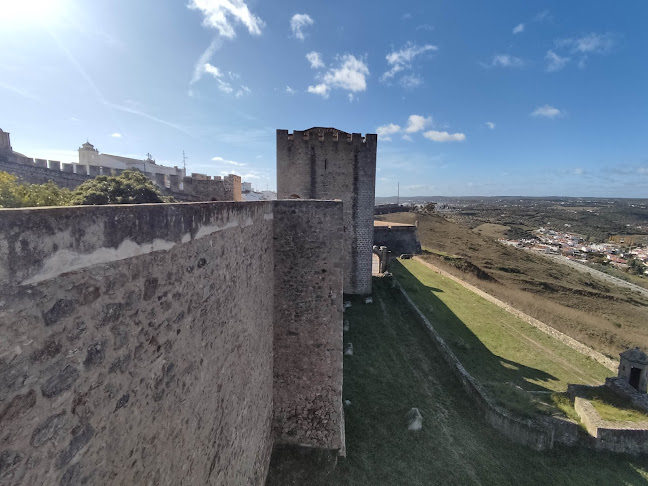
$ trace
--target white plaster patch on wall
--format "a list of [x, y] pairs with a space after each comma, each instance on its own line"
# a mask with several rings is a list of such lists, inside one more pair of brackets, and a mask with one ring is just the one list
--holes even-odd
[[27, 285], [37, 283], [54, 278], [64, 273], [74, 271], [94, 265], [98, 264], [102, 264], [125, 259], [157, 251], [167, 251], [174, 247], [177, 243], [171, 241], [160, 239], [156, 239], [152, 242], [146, 243], [139, 245], [131, 240], [127, 239], [120, 244], [118, 248], [99, 248], [90, 253], [84, 254], [69, 250], [59, 250], [46, 260], [40, 271], [32, 277], [23, 281], [20, 285]]
[[233, 218], [225, 224], [219, 224], [205, 225], [200, 227], [196, 234], [195, 239], [199, 239], [212, 234], [216, 232], [235, 227], [239, 226], [238, 218]]
[[219, 224], [207, 225], [201, 226], [196, 234], [195, 239], [199, 239], [212, 234], [219, 231], [225, 230], [231, 228], [238, 227], [245, 228], [254, 224], [254, 222], [252, 218], [248, 216], [244, 221], [240, 222], [238, 218], [234, 217], [225, 224]]

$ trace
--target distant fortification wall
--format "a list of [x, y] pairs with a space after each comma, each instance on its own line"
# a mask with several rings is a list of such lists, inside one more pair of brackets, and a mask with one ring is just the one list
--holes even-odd
[[413, 225], [401, 225], [385, 223], [374, 225], [374, 244], [380, 246], [386, 246], [389, 251], [394, 255], [409, 254], [417, 254], [421, 252], [421, 246], [417, 235], [418, 228]]
[[290, 198], [313, 199], [339, 199], [343, 200], [344, 222], [344, 255], [345, 261], [344, 292], [352, 294], [371, 294], [371, 273], [373, 238], [373, 214], [374, 208], [377, 138], [376, 134], [367, 134], [365, 138], [359, 133], [350, 134], [333, 128], [313, 128], [305, 131], [295, 131], [290, 135], [287, 130], [277, 130], [277, 198], [282, 199]]
[[0, 154], [0, 171], [8, 172], [15, 175], [26, 182], [34, 184], [44, 184], [51, 180], [58, 186], [70, 189], [74, 189], [82, 183], [93, 178], [90, 176], [66, 172], [59, 170], [36, 166], [31, 159], [25, 158], [25, 161], [32, 161], [31, 164], [11, 162], [9, 157], [4, 157]]
[[219, 176], [213, 177], [200, 174], [192, 174], [192, 177], [183, 177], [183, 190], [173, 190], [172, 195], [180, 193], [185, 195], [189, 199], [193, 198], [200, 201], [207, 201], [211, 200], [220, 201], [242, 201], [241, 181], [241, 177], [237, 175], [231, 174], [222, 178]]
[[[320, 234], [340, 231], [340, 203], [312, 201], [277, 202], [171, 204], [0, 210], [0, 413], [2, 477], [11, 484], [263, 484], [273, 443], [273, 397], [294, 393], [294, 408], [306, 416], [298, 424], [311, 432], [291, 435], [298, 444], [342, 448], [341, 431], [315, 418], [326, 417], [334, 424], [341, 424], [341, 394], [334, 397], [326, 390], [341, 390], [341, 363], [341, 343], [338, 295], [342, 292], [336, 255], [325, 254], [334, 249], [307, 235], [285, 233], [292, 220], [321, 215], [313, 224]], [[274, 356], [273, 347], [285, 350], [294, 344], [293, 334], [277, 332], [277, 327], [302, 334], [295, 351], [303, 354], [303, 370], [278, 374], [295, 380], [275, 380], [272, 370], [286, 366]], [[332, 295], [303, 315], [301, 310], [318, 287]], [[297, 274], [284, 268], [293, 264], [287, 256], [291, 243], [300, 249]], [[304, 382], [322, 391], [322, 397], [304, 390]], [[304, 333], [318, 330], [310, 342]], [[302, 276], [299, 284], [284, 279]], [[275, 294], [283, 304], [275, 307]], [[310, 397], [307, 409], [300, 406]]]

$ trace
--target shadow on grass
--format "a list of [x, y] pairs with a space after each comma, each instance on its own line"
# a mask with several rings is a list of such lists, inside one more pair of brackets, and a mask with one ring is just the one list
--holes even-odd
[[[450, 310], [443, 301], [436, 296], [438, 289], [424, 284], [398, 261], [393, 261], [391, 265], [394, 274], [410, 296], [450, 347], [464, 367], [484, 385], [489, 386], [493, 383], [505, 384], [510, 383], [529, 391], [552, 391], [538, 383], [545, 383], [551, 380], [558, 381], [556, 377], [544, 371], [518, 363], [492, 353], [474, 333], [467, 327], [465, 323]], [[495, 393], [501, 392], [506, 388], [495, 386]]]
[[[558, 484], [582, 485], [601, 484], [611, 485], [646, 484], [648, 460], [600, 453], [585, 449], [559, 447], [551, 451], [537, 452], [511, 442], [484, 421], [474, 403], [468, 396], [436, 348], [427, 332], [401, 296], [385, 279], [374, 279], [373, 304], [365, 304], [363, 298], [351, 297], [352, 306], [346, 310], [344, 318], [350, 321], [350, 329], [344, 336], [345, 342], [353, 342], [354, 354], [344, 358], [344, 399], [351, 402], [345, 409], [347, 458], [338, 460], [334, 471], [329, 475], [324, 474], [318, 462], [295, 464], [289, 469], [273, 467], [268, 478], [267, 486], [307, 485], [311, 486], [452, 485], [535, 485]], [[423, 415], [423, 428], [417, 432], [407, 430], [406, 413], [411, 407], [418, 407]], [[532, 370], [509, 370], [527, 376], [536, 372]]]

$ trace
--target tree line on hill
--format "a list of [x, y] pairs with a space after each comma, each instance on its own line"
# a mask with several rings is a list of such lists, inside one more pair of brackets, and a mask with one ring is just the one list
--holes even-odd
[[12, 174], [0, 171], [0, 208], [11, 208], [57, 206], [154, 203], [172, 202], [173, 198], [162, 195], [159, 189], [141, 171], [127, 170], [118, 176], [98, 176], [83, 183], [73, 190], [59, 187], [51, 181], [44, 184], [32, 184], [24, 182]]

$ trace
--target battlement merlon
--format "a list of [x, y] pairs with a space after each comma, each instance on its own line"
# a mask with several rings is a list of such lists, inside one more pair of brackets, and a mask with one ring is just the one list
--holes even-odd
[[277, 129], [277, 140], [283, 138], [289, 142], [317, 140], [321, 142], [341, 142], [345, 141], [350, 144], [360, 144], [372, 147], [377, 144], [377, 134], [367, 134], [364, 136], [360, 133], [349, 133], [332, 128], [313, 128], [305, 131], [295, 130], [290, 134], [288, 130], [282, 129]]

